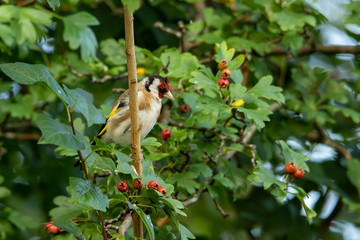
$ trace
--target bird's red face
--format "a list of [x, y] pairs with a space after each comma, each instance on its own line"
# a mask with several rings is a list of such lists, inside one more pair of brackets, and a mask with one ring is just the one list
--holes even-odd
[[172, 90], [169, 84], [169, 78], [165, 78], [165, 80], [161, 80], [160, 84], [158, 86], [159, 94], [159, 98], [162, 99], [164, 97], [166, 97], [172, 100], [175, 100], [171, 93], [172, 91]]

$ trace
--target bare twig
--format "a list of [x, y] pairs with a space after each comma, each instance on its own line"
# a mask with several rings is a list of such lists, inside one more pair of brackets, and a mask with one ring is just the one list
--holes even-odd
[[105, 227], [108, 229], [112, 229], [118, 231], [119, 230], [119, 226], [114, 225], [110, 224], [109, 224]]
[[31, 134], [27, 133], [23, 133], [7, 132], [3, 132], [5, 133], [0, 133], [0, 138], [10, 139], [21, 140], [33, 140], [38, 141], [41, 137], [42, 136], [36, 133]]
[[125, 217], [123, 222], [118, 229], [118, 231], [119, 235], [124, 236], [125, 234], [125, 233], [130, 226], [132, 222], [132, 219], [131, 214], [127, 214]]
[[126, 89], [120, 88], [114, 88], [113, 87], [112, 92], [117, 93], [122, 93], [126, 91]]
[[121, 221], [123, 221], [126, 215], [128, 215], [130, 212], [129, 208], [127, 206], [125, 209], [120, 212], [120, 213], [116, 218], [110, 219], [104, 221], [105, 225], [111, 224]]
[[177, 38], [181, 38], [182, 34], [180, 31], [177, 31], [171, 28], [167, 27], [165, 27], [163, 23], [158, 21], [156, 22], [155, 22], [153, 26], [156, 28], [158, 28], [163, 31], [167, 33], [171, 34], [177, 37]]
[[213, 200], [216, 206], [216, 207], [223, 217], [224, 219], [228, 217], [230, 214], [225, 212], [220, 205], [217, 199], [215, 197]]
[[183, 202], [184, 204], [184, 206], [188, 206], [193, 204], [197, 202], [201, 194], [204, 190], [199, 189], [192, 197]]
[[116, 75], [111, 75], [105, 74], [100, 78], [98, 78], [94, 76], [90, 73], [84, 72], [85, 73], [80, 73], [73, 69], [66, 55], [64, 53], [64, 56], [63, 56], [69, 69], [71, 73], [77, 77], [81, 78], [82, 77], [88, 77], [91, 81], [93, 83], [103, 83], [112, 80], [116, 80], [127, 77], [128, 75], [128, 73], [127, 72]]
[[315, 124], [316, 130], [317, 128], [318, 133], [315, 132], [311, 132], [306, 135], [308, 136], [306, 136], [309, 141], [314, 142], [322, 143], [328, 146], [333, 148], [339, 153], [344, 156], [344, 158], [348, 161], [352, 159], [352, 156], [346, 148], [340, 144], [332, 140], [328, 135], [323, 127], [318, 124]]

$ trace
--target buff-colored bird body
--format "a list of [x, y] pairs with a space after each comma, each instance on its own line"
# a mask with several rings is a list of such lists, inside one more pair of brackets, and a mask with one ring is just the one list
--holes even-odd
[[[161, 111], [161, 103], [163, 96], [174, 100], [174, 99], [171, 93], [171, 89], [168, 84], [168, 80], [159, 76], [152, 76], [144, 79], [138, 83], [138, 94], [140, 129], [140, 136], [141, 140], [144, 139], [154, 126]], [[127, 89], [114, 104], [107, 120], [99, 132], [98, 137], [103, 141], [107, 143], [115, 143], [123, 146], [127, 146], [131, 144], [131, 124], [129, 102], [129, 93]]]

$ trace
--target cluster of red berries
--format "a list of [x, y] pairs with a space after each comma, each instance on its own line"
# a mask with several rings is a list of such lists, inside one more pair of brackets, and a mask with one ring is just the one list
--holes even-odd
[[[147, 185], [149, 189], [153, 189], [161, 192], [165, 197], [167, 193], [165, 188], [161, 186], [159, 186], [158, 182], [154, 180], [152, 180]], [[117, 187], [120, 192], [126, 192], [129, 190], [129, 186], [128, 185], [125, 181], [122, 181], [118, 183]], [[143, 184], [141, 180], [139, 179], [134, 179], [133, 182], [133, 187], [136, 189], [141, 189], [143, 186]]]
[[304, 170], [301, 168], [297, 168], [296, 170], [296, 166], [294, 162], [290, 161], [291, 162], [287, 162], [285, 166], [285, 173], [288, 174], [293, 174], [294, 178], [296, 179], [300, 179], [302, 178], [304, 174]]
[[163, 129], [161, 133], [162, 139], [166, 141], [168, 139], [171, 137], [171, 130], [170, 130], [166, 128], [167, 129]]
[[228, 87], [229, 83], [228, 79], [231, 75], [231, 73], [229, 69], [227, 69], [228, 65], [228, 62], [224, 59], [218, 63], [218, 69], [221, 70], [221, 74], [222, 78], [219, 79], [218, 84], [220, 88], [224, 88]]
[[53, 223], [55, 222], [52, 221], [50, 222], [44, 226], [45, 229], [49, 234], [54, 235], [58, 234], [61, 230], [62, 232], [62, 229], [52, 224]]

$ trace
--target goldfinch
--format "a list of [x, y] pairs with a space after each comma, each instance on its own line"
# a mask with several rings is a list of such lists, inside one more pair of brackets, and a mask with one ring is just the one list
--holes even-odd
[[[161, 102], [164, 97], [174, 100], [169, 84], [169, 80], [160, 76], [150, 76], [145, 78], [140, 82], [138, 83], [138, 99], [139, 107], [140, 129], [140, 136], [141, 140], [144, 139], [154, 126], [160, 113], [162, 107]], [[110, 113], [105, 123], [100, 130], [97, 137], [106, 143], [115, 143], [124, 146], [129, 146], [131, 143], [131, 124], [129, 104], [129, 93], [128, 90], [122, 94], [114, 104]]]

